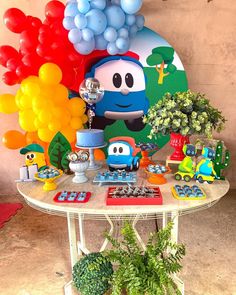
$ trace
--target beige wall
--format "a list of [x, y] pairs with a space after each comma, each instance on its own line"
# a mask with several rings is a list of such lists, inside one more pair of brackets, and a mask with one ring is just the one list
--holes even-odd
[[[160, 34], [172, 44], [180, 56], [188, 74], [190, 89], [197, 91], [205, 92], [215, 106], [221, 109], [228, 120], [225, 131], [216, 137], [224, 140], [226, 144], [232, 152], [232, 164], [228, 172], [228, 176], [231, 182], [232, 186], [236, 187], [236, 163], [235, 159], [236, 151], [236, 118], [235, 114], [236, 104], [236, 39], [235, 35], [236, 23], [236, 0], [212, 0], [209, 4], [207, 0], [144, 0], [143, 12], [146, 18], [146, 25]], [[15, 193], [15, 187], [14, 180], [18, 175], [18, 168], [23, 161], [18, 154], [18, 151], [9, 151], [0, 144], [0, 193]], [[19, 7], [27, 14], [42, 17], [45, 4], [49, 1], [43, 0], [38, 0], [34, 1], [26, 0], [1, 0], [0, 9], [0, 20], [5, 10], [11, 7]], [[13, 129], [17, 129], [17, 117], [14, 115], [9, 116], [0, 114], [0, 138], [5, 130]], [[8, 32], [2, 24], [0, 34], [0, 44], [15, 44], [17, 41], [15, 34]], [[1, 81], [0, 86], [0, 93], [10, 92], [14, 92], [14, 88], [8, 88]], [[4, 71], [1, 67], [0, 74]]]

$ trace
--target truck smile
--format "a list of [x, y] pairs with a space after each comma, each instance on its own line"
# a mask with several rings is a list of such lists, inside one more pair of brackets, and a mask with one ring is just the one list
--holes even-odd
[[132, 106], [132, 104], [128, 105], [124, 105], [116, 104], [115, 105], [122, 108], [127, 108]]

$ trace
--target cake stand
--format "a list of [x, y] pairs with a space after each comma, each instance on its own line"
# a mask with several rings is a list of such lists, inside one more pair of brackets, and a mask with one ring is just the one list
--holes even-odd
[[102, 164], [98, 163], [95, 161], [94, 150], [97, 149], [103, 148], [107, 146], [107, 143], [104, 143], [104, 145], [91, 147], [92, 146], [85, 147], [87, 146], [82, 146], [76, 145], [76, 147], [80, 149], [89, 150], [90, 155], [89, 160], [89, 166], [87, 170], [94, 170], [92, 171], [98, 170], [102, 168]]

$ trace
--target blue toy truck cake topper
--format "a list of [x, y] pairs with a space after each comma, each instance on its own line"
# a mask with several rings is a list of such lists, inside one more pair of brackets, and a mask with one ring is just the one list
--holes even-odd
[[136, 156], [139, 151], [140, 153], [140, 149], [136, 147], [135, 141], [133, 138], [129, 137], [115, 137], [110, 140], [110, 143], [108, 149], [108, 153], [107, 164], [109, 167], [110, 171], [113, 171], [119, 169], [125, 169], [128, 171], [138, 170], [140, 165], [140, 161], [138, 157]]

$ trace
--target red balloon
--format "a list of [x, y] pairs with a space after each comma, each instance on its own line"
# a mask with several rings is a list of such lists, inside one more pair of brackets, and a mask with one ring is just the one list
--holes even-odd
[[55, 35], [61, 39], [62, 39], [62, 36], [68, 38], [68, 31], [64, 28], [63, 23], [61, 19], [54, 21], [50, 26], [50, 30], [54, 32]]
[[17, 67], [16, 72], [16, 76], [17, 74], [18, 78], [20, 81], [26, 78], [32, 74], [32, 72], [30, 68], [25, 66], [26, 65], [19, 65], [21, 66]]
[[51, 21], [50, 20], [59, 18], [62, 19], [64, 18], [64, 14], [65, 6], [62, 2], [55, 0], [53, 0], [48, 3], [45, 8], [45, 15], [47, 19], [47, 20]]
[[7, 28], [11, 31], [15, 33], [20, 33], [27, 28], [27, 18], [25, 14], [20, 10], [16, 8], [11, 8], [7, 10], [4, 15], [4, 22]]
[[37, 73], [39, 68], [44, 62], [44, 60], [35, 53], [31, 53], [26, 55], [22, 58], [22, 60], [23, 64], [28, 67], [31, 68], [33, 68]]
[[0, 64], [5, 67], [6, 67], [7, 61], [12, 58], [16, 58], [15, 59], [19, 58], [19, 54], [18, 51], [14, 48], [10, 46], [6, 45], [4, 46], [0, 46]]
[[17, 67], [20, 66], [21, 62], [20, 59], [12, 58], [8, 60], [6, 66], [8, 70], [9, 68], [9, 71], [11, 71], [15, 72]]
[[38, 29], [39, 29], [42, 24], [42, 22], [39, 18], [30, 16], [27, 16], [28, 27], [32, 27]]
[[39, 44], [36, 49], [37, 54], [41, 57], [47, 59], [45, 60], [50, 60], [52, 57], [52, 51], [50, 47], [46, 44]]
[[9, 71], [10, 72], [6, 72], [3, 76], [2, 79], [4, 83], [10, 86], [14, 85], [18, 83], [19, 79], [16, 74], [16, 73]]
[[36, 48], [36, 47], [38, 43], [38, 33], [36, 29], [30, 29], [32, 30], [27, 30], [23, 31], [20, 35], [20, 46], [23, 50], [25, 49]]

